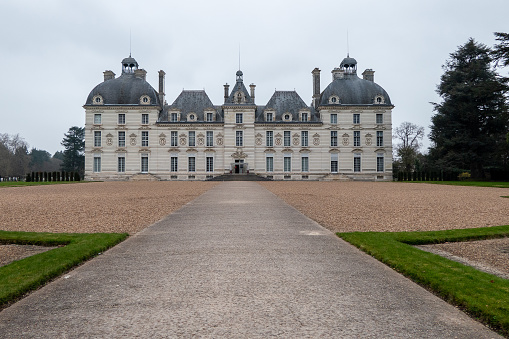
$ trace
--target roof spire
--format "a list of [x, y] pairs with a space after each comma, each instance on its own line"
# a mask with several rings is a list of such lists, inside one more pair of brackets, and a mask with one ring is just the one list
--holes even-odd
[[129, 56], [131, 59], [131, 50], [132, 46], [131, 39], [132, 41], [131, 36], [131, 27], [130, 29], [130, 52]]
[[349, 58], [349, 33], [347, 28], [347, 58]]
[[241, 53], [240, 42], [239, 44], [239, 50], [238, 54], [239, 58], [239, 71], [241, 68]]

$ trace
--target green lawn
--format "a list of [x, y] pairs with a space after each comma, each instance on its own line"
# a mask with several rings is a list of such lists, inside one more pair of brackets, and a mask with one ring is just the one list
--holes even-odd
[[0, 244], [23, 244], [49, 246], [61, 246], [55, 249], [13, 262], [0, 268], [0, 309], [20, 298], [26, 293], [39, 287], [77, 265], [97, 255], [127, 238], [128, 233], [118, 234], [97, 233], [93, 234], [47, 233], [15, 232], [0, 231]]
[[505, 336], [509, 336], [509, 280], [479, 271], [473, 268], [447, 259], [440, 256], [417, 249], [413, 245], [509, 237], [509, 225], [495, 227], [427, 232], [366, 232], [336, 233], [340, 237], [421, 285], [432, 291], [451, 304], [456, 305], [475, 318], [495, 329]]
[[401, 181], [404, 183], [422, 183], [437, 184], [444, 185], [465, 186], [486, 187], [505, 188], [509, 188], [509, 182], [502, 182], [480, 181]]

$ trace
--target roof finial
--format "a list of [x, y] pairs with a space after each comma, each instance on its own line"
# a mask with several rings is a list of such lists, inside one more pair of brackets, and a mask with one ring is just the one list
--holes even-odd
[[241, 68], [241, 53], [240, 42], [239, 44], [239, 54], [238, 52], [239, 56], [239, 71]]
[[131, 27], [130, 29], [130, 52], [129, 57], [131, 57], [131, 46], [132, 48], [131, 39]]

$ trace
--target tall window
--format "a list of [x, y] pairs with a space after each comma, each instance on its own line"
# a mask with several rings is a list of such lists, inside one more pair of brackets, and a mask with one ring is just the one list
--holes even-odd
[[118, 147], [124, 147], [126, 146], [125, 141], [125, 131], [119, 131], [118, 134]]
[[291, 138], [290, 131], [284, 131], [284, 146], [286, 147], [290, 147], [291, 145]]
[[173, 147], [177, 147], [178, 145], [178, 131], [171, 131], [170, 134], [170, 145]]
[[178, 170], [178, 157], [176, 156], [171, 156], [170, 161], [170, 171], [173, 172], [177, 172]]
[[149, 140], [148, 131], [142, 131], [142, 135], [141, 146], [144, 147], [148, 147], [149, 145]]
[[146, 124], [145, 125], [149, 123], [149, 114], [144, 114], [146, 113], [142, 114], [142, 124]]
[[118, 113], [118, 124], [121, 125], [125, 124], [125, 115], [124, 113], [120, 113], [119, 115]]
[[301, 131], [301, 146], [304, 147], [308, 147], [309, 143], [308, 142], [308, 131]]
[[214, 158], [209, 156], [207, 156], [206, 159], [206, 171], [209, 172], [213, 172], [214, 170]]
[[333, 147], [337, 147], [338, 143], [337, 134], [339, 132], [335, 131], [331, 131], [331, 135], [330, 146]]
[[360, 146], [360, 131], [354, 131], [354, 146], [356, 147]]
[[302, 113], [301, 117], [301, 121], [308, 121], [308, 113]]
[[212, 122], [213, 120], [213, 113], [207, 113], [206, 116], [206, 121], [208, 122]]
[[101, 114], [94, 114], [94, 124], [101, 124]]
[[195, 158], [193, 155], [192, 157], [188, 157], [188, 171], [191, 172], [195, 172], [196, 168], [195, 167]]
[[273, 120], [273, 113], [269, 112], [271, 113], [266, 113], [266, 121], [268, 122], [272, 122]]
[[170, 116], [170, 121], [173, 122], [178, 122], [178, 113], [171, 113]]
[[117, 171], [120, 173], [124, 173], [125, 171], [125, 157], [123, 156], [119, 156], [118, 158]]
[[236, 123], [239, 124], [243, 123], [243, 114], [241, 113], [236, 113]]
[[94, 154], [93, 168], [93, 172], [101, 172], [101, 158], [100, 154]]
[[330, 115], [330, 123], [333, 124], [337, 124], [337, 114], [334, 113]]
[[94, 131], [94, 147], [101, 147], [102, 143], [101, 145], [101, 131]]
[[286, 172], [290, 172], [291, 170], [291, 157], [289, 156], [284, 156], [284, 171]]
[[243, 146], [243, 131], [236, 131], [236, 146], [239, 147]]
[[383, 172], [384, 170], [384, 154], [382, 153], [378, 153], [377, 156], [377, 172]]
[[206, 146], [209, 147], [213, 147], [213, 131], [206, 131]]
[[309, 170], [309, 159], [307, 155], [306, 153], [306, 155], [302, 155], [301, 162], [301, 168], [302, 172], [308, 172]]
[[376, 124], [383, 124], [383, 114], [379, 113], [377, 113], [376, 116]]
[[194, 147], [195, 145], [195, 131], [189, 131], [188, 134], [188, 140], [189, 138], [188, 144], [190, 147]]
[[359, 153], [354, 153], [354, 172], [360, 172], [361, 170], [361, 154]]
[[273, 131], [266, 131], [266, 147], [273, 147]]
[[144, 173], [148, 173], [148, 154], [142, 154], [141, 157], [141, 172]]
[[377, 131], [376, 133], [377, 145], [378, 147], [382, 147], [384, 146], [383, 135], [383, 131]]
[[354, 113], [353, 116], [353, 124], [360, 124], [360, 114], [356, 113]]
[[266, 171], [269, 172], [273, 172], [273, 157], [271, 156], [267, 156], [266, 159]]

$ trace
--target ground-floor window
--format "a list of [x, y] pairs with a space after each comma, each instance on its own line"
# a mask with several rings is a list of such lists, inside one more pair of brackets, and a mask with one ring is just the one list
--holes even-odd
[[96, 154], [95, 156], [94, 154], [93, 167], [93, 172], [101, 172], [101, 158], [100, 154]]
[[149, 154], [142, 154], [141, 157], [141, 172], [144, 173], [148, 173], [149, 169], [148, 164], [149, 166], [148, 155]]
[[214, 158], [212, 157], [206, 157], [206, 171], [209, 172], [213, 172], [214, 170]]
[[195, 158], [193, 155], [192, 157], [188, 157], [188, 171], [191, 172], [195, 172], [196, 168], [195, 167]]
[[125, 158], [123, 155], [122, 157], [118, 157], [117, 163], [118, 161], [117, 171], [121, 173], [125, 172]]
[[266, 157], [266, 171], [269, 172], [273, 172], [273, 158], [272, 156], [270, 157]]
[[382, 153], [378, 153], [377, 156], [377, 172], [383, 172], [384, 170], [384, 154]]
[[301, 161], [301, 168], [302, 172], [308, 172], [309, 170], [309, 160], [308, 156], [302, 156]]
[[178, 157], [176, 156], [172, 156], [170, 159], [170, 171], [173, 172], [177, 172], [178, 170]]
[[330, 167], [331, 173], [338, 173], [338, 154], [336, 153], [332, 153], [331, 156], [331, 160]]
[[289, 156], [285, 156], [284, 159], [284, 171], [286, 172], [290, 172], [291, 170], [291, 157]]
[[354, 156], [354, 172], [360, 172], [361, 170], [361, 154], [359, 153], [355, 153]]

